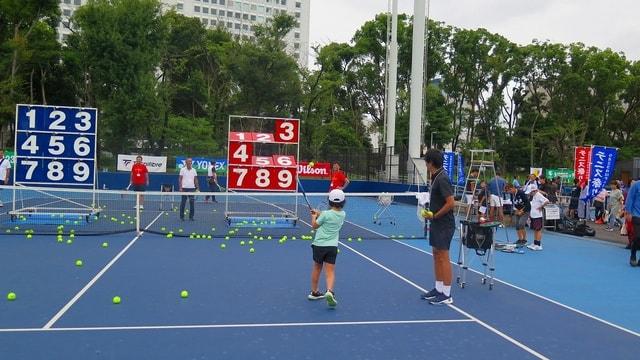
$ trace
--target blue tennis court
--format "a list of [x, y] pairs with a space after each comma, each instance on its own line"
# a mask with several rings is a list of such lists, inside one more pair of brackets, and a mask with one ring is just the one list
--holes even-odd
[[[71, 243], [57, 241], [57, 235], [3, 236], [0, 242], [0, 293], [16, 292], [16, 301], [0, 301], [0, 352], [16, 358], [80, 358], [84, 359], [141, 358], [167, 359], [250, 358], [330, 358], [349, 359], [478, 358], [627, 359], [637, 355], [640, 344], [640, 314], [636, 310], [638, 269], [628, 267], [626, 251], [614, 245], [545, 232], [543, 252], [516, 254], [497, 253], [496, 264], [497, 283], [490, 292], [474, 271], [469, 276], [466, 289], [453, 288], [454, 305], [434, 307], [419, 299], [420, 293], [433, 287], [432, 262], [425, 239], [410, 239], [420, 227], [415, 217], [415, 206], [395, 204], [392, 209], [399, 224], [372, 224], [371, 215], [375, 209], [375, 199], [365, 198], [349, 202], [346, 209], [350, 223], [345, 227], [338, 260], [336, 293], [339, 303], [334, 311], [322, 301], [307, 301], [311, 263], [310, 240], [289, 237], [284, 241], [248, 235], [254, 228], [242, 229], [242, 236], [171, 237], [155, 232], [76, 236]], [[165, 212], [150, 212], [141, 218], [144, 227], [151, 229], [162, 219], [176, 215]], [[197, 216], [221, 211], [218, 204], [197, 202], [195, 226], [204, 226]], [[305, 216], [300, 216], [299, 234], [310, 234]], [[165, 227], [185, 227], [182, 232], [191, 233], [184, 223], [165, 220]], [[458, 244], [455, 240], [451, 247], [452, 260], [456, 260]], [[189, 298], [179, 297], [182, 289], [189, 290]], [[115, 306], [112, 297], [120, 295], [122, 302]], [[76, 259], [83, 260], [83, 267], [75, 266]], [[240, 245], [249, 238], [255, 243]], [[224, 222], [213, 226], [223, 229]]]

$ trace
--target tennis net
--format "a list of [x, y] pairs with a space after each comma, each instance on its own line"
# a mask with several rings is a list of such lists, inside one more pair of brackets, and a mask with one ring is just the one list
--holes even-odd
[[[170, 237], [186, 237], [198, 239], [239, 238], [252, 240], [291, 239], [311, 240], [314, 236], [309, 208], [306, 201], [301, 193], [177, 192], [153, 192], [137, 193], [132, 191], [88, 190], [13, 187], [5, 187], [0, 193], [4, 203], [0, 217], [0, 234], [28, 234], [45, 235], [50, 234], [105, 235], [117, 233], [143, 231]], [[355, 241], [366, 239], [415, 239], [424, 237], [424, 224], [419, 220], [416, 193], [348, 193], [345, 208], [346, 220], [340, 232], [340, 239]], [[323, 193], [307, 194], [307, 199], [314, 209], [328, 210], [327, 194]], [[190, 204], [193, 199], [193, 212]]]

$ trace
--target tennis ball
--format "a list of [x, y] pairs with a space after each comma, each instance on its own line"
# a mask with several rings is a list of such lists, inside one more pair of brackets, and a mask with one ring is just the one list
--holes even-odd
[[337, 249], [337, 253], [340, 253], [340, 249]]
[[58, 238], [57, 241], [59, 243], [61, 243], [65, 241], [61, 238]]
[[103, 242], [102, 245], [103, 248], [107, 248], [108, 247], [108, 243], [107, 242]]
[[281, 244], [284, 244], [285, 242], [285, 240], [284, 239], [280, 239], [278, 242]]
[[33, 236], [31, 234], [27, 234], [26, 237], [27, 239], [31, 239]]
[[252, 233], [250, 232], [248, 232], [248, 236], [252, 236]]
[[253, 239], [257, 240], [259, 238], [257, 237], [259, 236], [255, 235], [254, 234]]
[[224, 240], [225, 238], [225, 240], [229, 240], [229, 236], [225, 236]]
[[75, 236], [72, 232], [69, 236], [70, 238], [74, 238]]
[[166, 231], [166, 227], [161, 227], [161, 231]]
[[249, 240], [248, 243], [248, 245], [252, 245], [255, 243], [251, 240]]
[[250, 248], [249, 251], [250, 253], [254, 253], [255, 251], [255, 249], [254, 248]]
[[208, 235], [207, 238], [209, 240], [213, 239], [212, 238], [212, 235]]
[[9, 292], [7, 295], [7, 299], [8, 301], [12, 301], [16, 300], [16, 294], [13, 292]]
[[359, 238], [358, 236], [357, 241], [361, 242], [363, 240], [360, 236]]
[[227, 248], [226, 247], [226, 244], [223, 243], [219, 246], [223, 249]]
[[314, 167], [315, 163], [312, 161], [313, 162], [309, 162], [308, 165], [310, 167]]
[[347, 241], [348, 240], [350, 243], [352, 241], [352, 237], [348, 237]]
[[75, 265], [79, 267], [83, 266], [83, 261], [81, 260], [76, 260]]
[[180, 294], [181, 298], [187, 298], [189, 295], [188, 291], [186, 290], [182, 290]]
[[270, 240], [273, 238], [271, 236], [267, 236], [267, 239]]
[[112, 300], [113, 304], [120, 304], [121, 302], [121, 298], [118, 296], [114, 296]]
[[265, 239], [261, 236], [260, 235], [259, 240], [263, 240]]
[[258, 232], [262, 231], [262, 228], [259, 227], [256, 229]]
[[71, 239], [69, 239], [65, 242], [68, 244], [72, 244], [73, 242], [73, 240]]
[[240, 244], [242, 246], [246, 245], [245, 244], [245, 241], [241, 241]]
[[296, 237], [294, 236], [292, 236], [292, 240], [296, 240]]

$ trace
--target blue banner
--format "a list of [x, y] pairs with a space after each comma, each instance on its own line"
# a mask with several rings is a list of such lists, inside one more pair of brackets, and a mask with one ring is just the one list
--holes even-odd
[[591, 163], [588, 187], [587, 199], [592, 199], [608, 184], [614, 171], [617, 155], [617, 149], [615, 148], [600, 146], [593, 146], [591, 154]]
[[444, 152], [443, 157], [443, 167], [447, 174], [451, 182], [452, 184], [453, 182], [454, 168], [454, 164], [455, 154], [452, 152]]
[[458, 153], [457, 158], [457, 170], [458, 174], [457, 183], [458, 186], [465, 186], [466, 180], [466, 178], [464, 166], [464, 159], [461, 153]]

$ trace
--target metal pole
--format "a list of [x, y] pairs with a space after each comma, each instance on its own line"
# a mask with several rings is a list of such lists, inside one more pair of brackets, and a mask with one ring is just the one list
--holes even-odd
[[411, 82], [409, 138], [409, 157], [416, 158], [420, 156], [420, 143], [422, 116], [422, 105], [424, 77], [423, 79], [424, 69], [425, 28], [426, 15], [425, 17], [426, 0], [414, 0], [413, 40], [412, 49], [412, 59]]
[[394, 149], [395, 143], [395, 130], [396, 110], [397, 88], [397, 74], [398, 52], [398, 42], [397, 38], [398, 20], [398, 0], [392, 0], [392, 13], [391, 30], [390, 47], [388, 63], [388, 92], [387, 97], [388, 101], [386, 110], [387, 114], [387, 123], [386, 144], [390, 149], [389, 157], [388, 161], [391, 162], [390, 156], [395, 153]]

